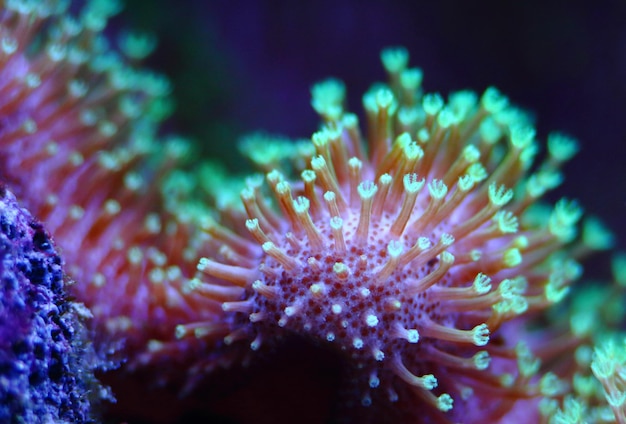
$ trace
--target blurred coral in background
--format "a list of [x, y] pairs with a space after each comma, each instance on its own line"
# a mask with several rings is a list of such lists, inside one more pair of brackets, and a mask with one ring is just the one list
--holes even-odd
[[194, 272], [197, 260], [190, 231], [181, 214], [167, 215], [161, 206], [160, 182], [187, 151], [186, 143], [178, 138], [158, 139], [159, 122], [168, 114], [168, 81], [159, 75], [138, 69], [133, 63], [150, 51], [149, 43], [142, 37], [129, 35], [121, 41], [121, 52], [114, 49], [102, 32], [110, 15], [118, 11], [119, 4], [108, 1], [90, 1], [75, 17], [67, 15], [68, 1], [8, 1], [3, 5], [1, 30], [3, 63], [0, 112], [5, 123], [0, 144], [0, 174], [30, 211], [45, 223], [62, 252], [69, 276], [80, 283], [73, 286], [72, 293], [90, 308], [94, 316], [97, 349], [107, 351], [118, 349], [137, 353], [147, 349], [150, 341], [171, 338], [177, 321], [201, 318], [210, 313], [209, 308], [196, 307], [197, 298], [181, 296], [180, 285]]
[[[612, 167], [597, 168], [589, 158], [607, 157], [587, 144], [604, 136], [607, 125], [592, 126], [576, 114], [576, 99], [540, 88], [560, 86], [540, 64], [563, 52], [554, 45], [568, 30], [564, 22], [586, 23], [585, 7], [573, 5], [563, 16], [547, 6], [542, 9], [564, 26], [541, 50], [533, 26], [520, 26], [515, 39], [485, 34], [489, 27], [508, 35], [510, 30], [490, 9], [474, 23], [454, 1], [423, 5], [368, 3], [356, 10], [350, 1], [336, 3], [308, 2], [282, 6], [268, 2], [183, 2], [182, 6], [138, 8], [139, 1], [131, 1], [128, 15], [112, 18], [122, 7], [117, 1], [47, 1], [5, 0], [0, 13], [0, 177], [50, 233], [62, 257], [71, 294], [90, 309], [62, 302], [77, 335], [68, 329], [58, 346], [74, 352], [60, 373], [56, 355], [32, 358], [31, 351], [2, 345], [7, 373], [0, 391], [27, 420], [90, 421], [87, 397], [64, 399], [63, 390], [74, 384], [85, 393], [96, 365], [119, 401], [103, 409], [109, 422], [184, 422], [229, 419], [239, 422], [495, 422], [599, 422], [624, 421], [625, 390], [623, 317], [624, 257], [613, 258], [614, 284], [579, 282], [582, 258], [614, 246], [614, 237], [597, 218], [584, 218], [577, 202], [552, 199], [548, 193], [565, 181], [560, 193], [577, 196], [591, 189], [597, 197], [585, 205], [595, 214], [623, 206], [615, 187], [599, 190], [594, 179]], [[584, 138], [580, 145], [562, 134], [547, 135], [531, 114], [513, 106], [493, 87], [479, 96], [466, 89], [444, 97], [434, 92], [456, 86], [508, 85], [517, 78], [530, 79], [512, 96], [549, 118], [548, 123]], [[259, 128], [299, 137], [315, 130], [315, 118], [303, 110], [307, 88], [314, 79], [339, 71], [350, 89], [334, 78], [312, 87], [312, 105], [323, 121], [309, 141], [262, 134], [244, 137], [238, 148], [264, 176], [241, 177], [248, 167], [235, 158], [237, 134]], [[382, 56], [389, 83], [374, 85], [364, 96], [364, 117], [347, 112], [371, 81], [378, 79], [375, 50], [406, 42], [429, 73], [428, 94], [423, 90], [421, 70], [408, 67], [408, 52], [401, 48], [385, 50]], [[601, 53], [578, 49], [579, 56], [561, 54], [565, 87], [594, 66]], [[36, 313], [22, 316], [24, 331], [6, 334], [58, 335], [58, 320], [40, 321]], [[153, 36], [120, 30], [139, 17], [164, 40], [154, 59], [146, 58], [156, 44]], [[581, 147], [585, 172], [575, 172], [572, 185], [559, 170]], [[99, 359], [91, 351], [74, 316], [94, 314], [87, 327]], [[10, 254], [2, 271], [23, 280], [19, 256]], [[146, 60], [174, 77], [174, 98], [169, 81], [142, 66]], [[15, 399], [16, 387], [24, 388], [26, 374], [34, 394], [26, 399]], [[164, 134], [173, 129], [197, 136], [201, 144]], [[34, 227], [34, 248], [42, 250], [40, 227]], [[503, 53], [511, 49], [526, 58], [517, 63]], [[474, 38], [489, 41], [491, 48], [482, 53]], [[51, 380], [36, 390], [44, 367]], [[511, 5], [523, 22], [542, 23], [527, 16]], [[107, 394], [93, 385], [94, 400]], [[178, 113], [167, 122], [175, 98]], [[609, 261], [591, 261], [601, 271]], [[176, 37], [189, 40], [185, 45], [172, 44]], [[27, 271], [31, 283], [42, 275]], [[547, 138], [547, 150], [534, 138]], [[62, 277], [57, 258], [54, 276]], [[597, 112], [587, 106], [585, 119]], [[15, 299], [5, 290], [2, 301]], [[179, 22], [189, 23], [187, 36]], [[42, 401], [40, 393], [56, 392]], [[311, 413], [295, 419], [303, 408]]]

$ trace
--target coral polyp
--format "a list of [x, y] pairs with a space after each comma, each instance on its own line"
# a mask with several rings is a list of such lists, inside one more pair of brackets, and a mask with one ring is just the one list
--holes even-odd
[[[539, 197], [560, 183], [559, 166], [576, 152], [576, 143], [565, 135], [551, 134], [548, 140], [548, 154], [544, 162], [532, 167], [538, 144], [528, 118], [493, 87], [479, 97], [469, 91], [454, 93], [446, 103], [439, 94], [421, 94], [421, 70], [407, 67], [408, 55], [404, 49], [386, 49], [381, 56], [391, 82], [375, 86], [363, 97], [367, 120], [367, 137], [362, 137], [357, 116], [344, 110], [345, 88], [338, 80], [328, 80], [313, 87], [313, 105], [325, 123], [311, 138], [311, 149], [301, 149], [300, 158], [309, 163], [297, 180], [275, 168], [266, 174], [267, 186], [260, 177], [251, 177], [241, 195], [246, 221], [232, 229], [207, 220], [205, 230], [221, 247], [217, 255], [201, 259], [198, 268], [205, 276], [192, 281], [189, 288], [221, 303], [225, 318], [217, 322], [193, 322], [177, 327], [178, 338], [209, 340], [224, 345], [226, 352], [258, 351], [294, 334], [337, 352], [350, 361], [343, 392], [350, 393], [339, 414], [353, 417], [360, 414], [375, 422], [384, 410], [402, 420], [414, 419], [474, 422], [478, 418], [492, 422], [503, 417], [518, 400], [558, 395], [564, 388], [553, 374], [537, 375], [540, 359], [534, 356], [517, 318], [532, 316], [561, 300], [580, 273], [580, 265], [563, 254], [574, 241], [581, 209], [573, 201], [561, 200], [548, 212], [537, 206]], [[263, 166], [281, 160], [279, 152]], [[388, 407], [399, 402], [405, 407]]]

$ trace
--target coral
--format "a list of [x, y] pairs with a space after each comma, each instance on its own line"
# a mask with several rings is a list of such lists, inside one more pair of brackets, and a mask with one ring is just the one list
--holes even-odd
[[[450, 95], [447, 103], [439, 94], [422, 94], [420, 69], [407, 67], [408, 55], [404, 49], [386, 49], [381, 56], [390, 81], [388, 85], [375, 85], [363, 98], [367, 119], [367, 137], [361, 136], [357, 116], [344, 111], [345, 86], [333, 79], [312, 87], [312, 105], [325, 121], [321, 130], [312, 135], [312, 149], [301, 149], [300, 158], [309, 164], [296, 182], [276, 168], [265, 174], [271, 198], [265, 194], [262, 177], [251, 177], [241, 195], [245, 217], [231, 228], [208, 219], [203, 228], [220, 247], [216, 256], [201, 258], [198, 268], [205, 276], [191, 282], [189, 289], [222, 303], [223, 319], [191, 322], [177, 327], [178, 338], [209, 340], [224, 350], [224, 357], [245, 357], [294, 334], [337, 352], [350, 360], [339, 415], [376, 421], [382, 414], [408, 422], [418, 416], [425, 421], [494, 421], [505, 416], [518, 400], [562, 395], [565, 387], [552, 372], [538, 372], [541, 359], [533, 354], [523, 322], [561, 301], [582, 270], [574, 258], [591, 247], [575, 241], [581, 210], [574, 201], [562, 200], [548, 211], [538, 199], [561, 182], [560, 166], [577, 152], [575, 141], [557, 133], [548, 137], [548, 155], [542, 164], [532, 166], [538, 147], [529, 118], [492, 87], [479, 98], [467, 90]], [[293, 157], [293, 152], [271, 149], [273, 159], [262, 160], [257, 150], [252, 158], [267, 167]], [[215, 353], [193, 370], [214, 368]], [[229, 223], [240, 213], [232, 209], [224, 212]]]
[[0, 421], [4, 423], [85, 423], [94, 421], [92, 402], [106, 396], [106, 392], [99, 387], [93, 375], [94, 366], [99, 365], [87, 340], [82, 321], [91, 314], [83, 306], [68, 299], [61, 260], [51, 239], [40, 223], [33, 219], [29, 212], [19, 207], [12, 193], [0, 186]]
[[608, 406], [613, 410], [600, 416], [603, 417], [609, 417], [607, 421], [614, 420], [621, 424], [626, 423], [626, 350], [626, 340], [622, 340], [621, 343], [617, 343], [613, 340], [608, 340], [595, 347], [591, 367], [593, 374], [601, 384]]
[[[620, 252], [614, 256], [612, 264], [614, 278], [612, 283], [593, 281], [586, 281], [574, 291], [566, 310], [560, 310], [558, 316], [552, 318], [552, 326], [566, 328], [571, 335], [570, 344], [565, 350], [560, 346], [559, 374], [569, 387], [566, 396], [558, 399], [544, 399], [539, 406], [545, 421], [551, 424], [587, 422], [588, 423], [626, 423], [624, 372], [626, 361], [624, 343], [626, 336], [623, 330], [624, 312], [623, 304], [626, 299], [626, 255]], [[608, 233], [595, 225], [590, 228], [596, 236]]]
[[8, 0], [0, 3], [0, 114], [3, 123], [0, 144], [0, 175], [26, 206], [53, 234], [67, 264], [67, 273], [79, 283], [72, 287], [72, 294], [91, 309], [99, 350], [114, 350], [124, 343], [126, 352], [122, 359], [129, 361], [161, 340], [171, 340], [177, 323], [214, 316], [210, 304], [194, 294], [184, 295], [179, 287], [195, 273], [197, 257], [190, 228], [179, 215], [167, 214], [161, 206], [160, 181], [188, 151], [187, 143], [178, 138], [162, 138], [158, 135], [159, 125], [169, 110], [169, 84], [163, 77], [140, 69], [136, 63], [150, 51], [151, 39], [131, 34], [121, 39], [119, 50], [109, 44], [104, 33], [108, 18], [120, 8], [117, 1], [91, 0], [76, 14], [68, 10], [69, 1], [28, 1]]
[[[623, 306], [625, 298], [626, 278], [626, 254], [622, 253], [616, 256], [613, 261], [614, 279], [616, 283], [611, 289], [605, 289], [600, 303], [597, 308], [581, 308], [587, 313], [591, 310], [600, 311], [604, 309], [609, 317], [603, 319], [593, 320], [597, 317], [586, 317], [589, 322], [597, 324], [590, 325], [589, 331], [596, 339], [590, 365], [591, 370], [603, 389], [585, 392], [577, 389], [577, 395], [586, 395], [588, 408], [595, 405], [589, 398], [593, 399], [592, 394], [601, 399], [603, 395], [606, 402], [601, 404], [605, 409], [597, 408], [596, 415], [601, 417], [608, 422], [614, 420], [620, 424], [626, 424], [626, 335], [620, 325], [624, 322], [624, 311]], [[613, 334], [606, 334], [609, 328], [614, 329]], [[598, 323], [605, 324], [603, 329]], [[615, 328], [622, 330], [615, 332]], [[613, 413], [608, 412], [609, 407]]]
[[[534, 419], [546, 422], [624, 421], [623, 337], [600, 337], [584, 307], [570, 311], [571, 323], [546, 326], [547, 310], [564, 299], [582, 270], [577, 261], [593, 250], [607, 248], [611, 240], [590, 220], [579, 239], [576, 230], [582, 211], [574, 201], [562, 200], [550, 209], [540, 198], [561, 183], [560, 167], [577, 152], [576, 142], [560, 134], [549, 134], [545, 159], [535, 162], [539, 147], [529, 118], [492, 87], [479, 96], [467, 90], [451, 94], [446, 102], [439, 94], [422, 94], [422, 71], [409, 67], [405, 49], [387, 49], [381, 55], [390, 83], [375, 85], [364, 97], [367, 136], [362, 135], [357, 116], [345, 110], [345, 86], [334, 79], [313, 86], [313, 107], [323, 119], [323, 127], [304, 144], [260, 134], [247, 139], [240, 148], [266, 176], [251, 176], [237, 200], [238, 181], [218, 172], [219, 166], [204, 164], [192, 176], [173, 167], [190, 152], [184, 140], [159, 137], [160, 124], [169, 111], [168, 82], [138, 66], [153, 44], [150, 38], [127, 36], [116, 51], [102, 34], [109, 18], [120, 8], [116, 1], [92, 0], [74, 16], [67, 1], [8, 0], [0, 2], [0, 175], [53, 234], [75, 283], [71, 293], [91, 309], [98, 350], [116, 350], [129, 368], [144, 367], [163, 383], [188, 378], [188, 389], [216, 368], [244, 364], [297, 338], [336, 355], [346, 364], [334, 411], [337, 421], [506, 422]], [[74, 423], [90, 419], [86, 398], [78, 396], [88, 383], [76, 377], [92, 367], [80, 352], [59, 358], [58, 349], [69, 349], [70, 340], [80, 340], [75, 316], [89, 314], [61, 296], [60, 262], [40, 225], [24, 232], [38, 252], [2, 262], [2, 272], [51, 283], [43, 297], [54, 298], [60, 318], [23, 309], [6, 317], [0, 340], [6, 343], [7, 399], [0, 412]], [[2, 300], [15, 309], [17, 280], [5, 286]], [[22, 304], [38, 305], [42, 287], [27, 294], [37, 297]], [[42, 275], [42, 255], [53, 262]], [[52, 342], [39, 348], [47, 336]]]

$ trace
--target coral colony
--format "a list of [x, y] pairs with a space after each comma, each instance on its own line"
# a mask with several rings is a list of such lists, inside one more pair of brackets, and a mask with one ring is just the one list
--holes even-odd
[[[534, 160], [541, 148], [528, 117], [492, 87], [479, 96], [467, 90], [443, 96], [423, 93], [421, 70], [408, 67], [408, 53], [402, 48], [386, 49], [381, 57], [390, 82], [376, 85], [364, 95], [365, 123], [363, 132], [357, 116], [345, 110], [345, 86], [333, 79], [313, 86], [311, 103], [324, 122], [308, 143], [291, 143], [262, 136], [248, 139], [244, 150], [266, 175], [249, 177], [238, 199], [235, 180], [209, 173], [172, 171], [190, 147], [180, 139], [159, 139], [159, 124], [168, 113], [168, 82], [136, 65], [151, 49], [149, 40], [129, 35], [116, 51], [102, 34], [109, 16], [118, 11], [117, 2], [90, 0], [76, 17], [67, 13], [69, 1], [0, 1], [0, 113], [3, 121], [0, 143], [0, 177], [52, 234], [74, 283], [70, 292], [94, 314], [89, 326], [99, 355], [112, 355], [131, 379], [135, 370], [147, 370], [158, 383], [187, 380], [186, 391], [215, 368], [240, 365], [271, 353], [294, 336], [337, 354], [346, 364], [332, 419], [349, 422], [463, 422], [626, 423], [626, 349], [622, 338], [609, 328], [620, 327], [626, 258], [615, 259], [615, 284], [564, 300], [583, 269], [578, 262], [591, 252], [611, 247], [610, 236], [596, 220], [587, 221], [579, 238], [580, 206], [568, 199], [546, 206], [540, 198], [561, 183], [560, 167], [578, 151], [575, 141], [561, 134], [549, 134], [544, 160]], [[2, 265], [0, 414], [19, 414], [18, 422], [89, 421], [87, 398], [81, 394], [93, 364], [80, 358], [84, 343], [73, 328], [75, 316], [88, 314], [62, 297], [60, 261], [43, 230], [2, 191]], [[612, 306], [602, 315], [580, 301]], [[204, 205], [197, 187], [203, 187], [214, 197]]]
[[346, 415], [362, 414], [361, 421], [381, 412], [402, 422], [433, 421], [493, 422], [505, 416], [519, 399], [562, 396], [567, 388], [553, 372], [539, 372], [540, 361], [552, 359], [548, 353], [542, 358], [532, 355], [519, 319], [536, 315], [561, 300], [581, 271], [574, 250], [585, 251], [585, 245], [575, 241], [580, 209], [573, 201], [561, 200], [549, 211], [536, 207], [539, 198], [562, 181], [558, 168], [576, 152], [576, 142], [560, 134], [549, 135], [547, 159], [531, 169], [538, 146], [526, 117], [492, 87], [479, 98], [472, 92], [455, 92], [446, 103], [438, 94], [421, 94], [421, 71], [407, 67], [408, 55], [403, 49], [388, 49], [381, 56], [391, 84], [376, 86], [364, 96], [368, 137], [361, 136], [356, 116], [343, 110], [345, 86], [333, 79], [313, 86], [313, 106], [325, 122], [321, 130], [312, 135], [311, 159], [296, 181], [275, 168], [266, 174], [267, 190], [259, 178], [251, 178], [240, 196], [246, 213], [245, 232], [208, 224], [206, 232], [223, 243], [222, 255], [201, 259], [197, 268], [205, 275], [194, 287], [221, 302], [227, 318], [218, 322], [195, 322], [177, 327], [180, 338], [218, 338], [234, 348], [257, 350], [294, 332], [349, 357], [352, 365], [345, 378], [350, 394], [357, 403]]

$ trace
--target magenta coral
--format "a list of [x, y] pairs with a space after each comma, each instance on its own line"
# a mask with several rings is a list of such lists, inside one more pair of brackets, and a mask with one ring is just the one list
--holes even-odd
[[[361, 136], [356, 116], [343, 110], [345, 87], [333, 79], [313, 87], [313, 106], [324, 120], [324, 128], [313, 135], [309, 165], [295, 182], [275, 168], [265, 176], [272, 196], [268, 198], [260, 178], [252, 178], [241, 194], [246, 216], [245, 230], [206, 223], [206, 231], [221, 247], [217, 255], [201, 259], [198, 268], [205, 276], [191, 283], [193, 290], [221, 303], [225, 316], [220, 320], [190, 322], [177, 328], [178, 338], [212, 340], [230, 354], [247, 356], [294, 334], [338, 352], [350, 360], [340, 415], [378, 422], [382, 416], [408, 422], [420, 417], [421, 422], [492, 422], [503, 417], [518, 400], [559, 395], [564, 389], [553, 374], [537, 375], [540, 361], [530, 351], [518, 317], [530, 317], [561, 300], [580, 271], [578, 264], [560, 254], [575, 237], [580, 211], [576, 204], [562, 199], [548, 214], [533, 209], [540, 196], [560, 183], [559, 166], [576, 152], [576, 144], [568, 138], [553, 133], [548, 140], [549, 156], [534, 172], [529, 172], [538, 148], [534, 131], [523, 113], [509, 105], [507, 99], [491, 87], [479, 99], [471, 92], [454, 93], [446, 103], [438, 94], [421, 95], [421, 71], [407, 67], [408, 55], [403, 49], [388, 49], [381, 54], [391, 84], [376, 86], [363, 97], [367, 118], [367, 138]], [[198, 366], [212, 367], [212, 359]]]

